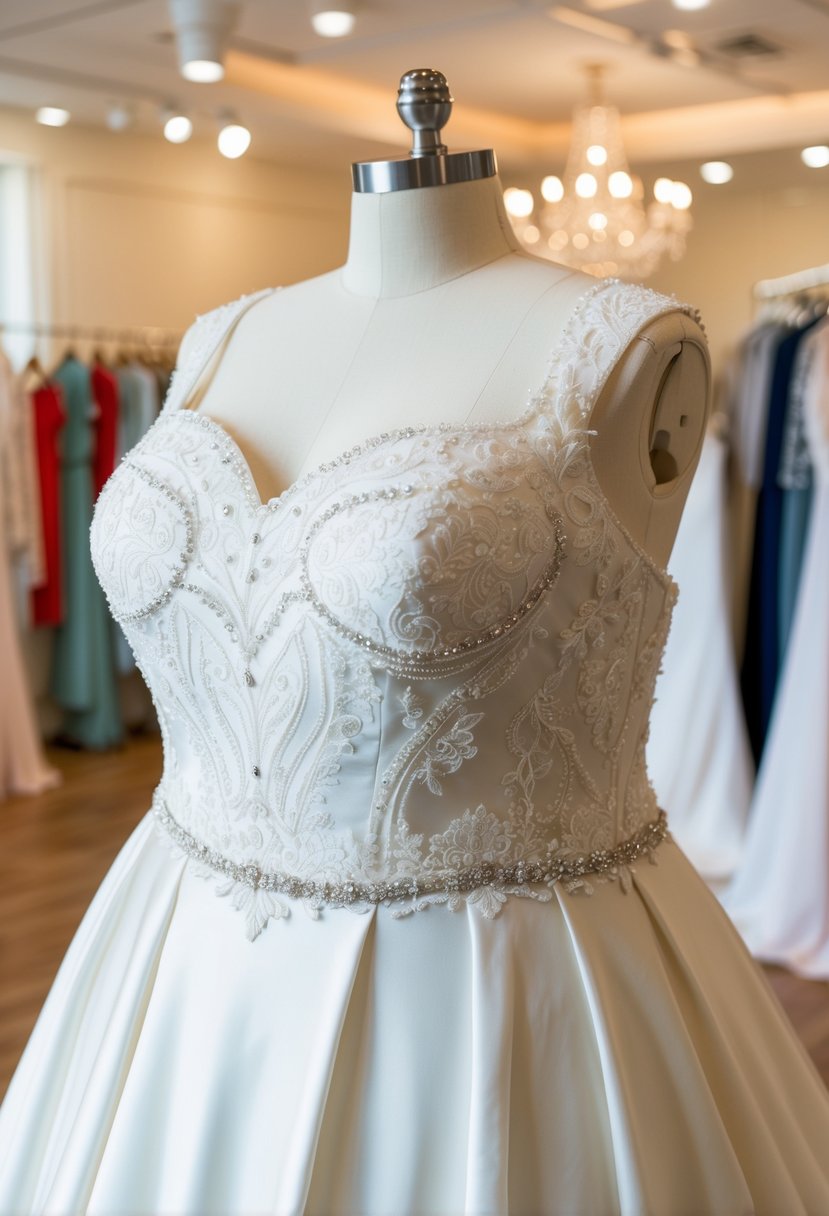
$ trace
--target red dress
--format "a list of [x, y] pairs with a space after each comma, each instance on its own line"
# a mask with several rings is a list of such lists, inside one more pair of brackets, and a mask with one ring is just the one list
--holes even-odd
[[45, 582], [32, 590], [32, 615], [34, 624], [40, 626], [53, 626], [61, 623], [63, 616], [60, 509], [60, 467], [59, 434], [66, 421], [66, 417], [61, 390], [56, 384], [45, 384], [32, 393], [40, 491], [45, 563]]
[[95, 500], [106, 481], [114, 470], [116, 461], [116, 452], [119, 411], [119, 396], [118, 383], [115, 375], [101, 363], [95, 362], [91, 372], [91, 386], [93, 398], [98, 408], [98, 414], [95, 424], [95, 442], [93, 462], [93, 496]]

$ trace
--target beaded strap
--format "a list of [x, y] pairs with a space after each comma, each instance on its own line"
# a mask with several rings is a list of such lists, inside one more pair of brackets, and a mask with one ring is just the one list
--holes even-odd
[[307, 879], [281, 871], [264, 871], [254, 863], [240, 864], [224, 856], [200, 841], [177, 822], [158, 795], [154, 799], [153, 810], [160, 825], [185, 854], [221, 875], [255, 890], [263, 890], [336, 908], [349, 906], [387, 904], [434, 895], [450, 897], [467, 894], [485, 887], [508, 891], [541, 884], [551, 887], [559, 882], [573, 882], [591, 875], [611, 874], [652, 853], [668, 834], [666, 813], [660, 810], [657, 818], [611, 849], [600, 849], [576, 855], [551, 852], [543, 861], [520, 861], [504, 865], [483, 861], [474, 866], [428, 875], [364, 883], [356, 881], [327, 882]]

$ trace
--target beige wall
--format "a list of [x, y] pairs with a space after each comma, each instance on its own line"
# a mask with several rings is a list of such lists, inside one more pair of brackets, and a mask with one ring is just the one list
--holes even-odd
[[724, 358], [754, 318], [759, 308], [751, 293], [756, 280], [784, 275], [813, 266], [829, 263], [829, 181], [824, 185], [821, 178], [812, 188], [778, 186], [740, 192], [724, 188], [717, 192], [696, 192], [693, 227], [685, 257], [678, 263], [667, 263], [648, 281], [655, 289], [672, 293], [700, 308], [709, 338], [716, 372]]
[[290, 282], [328, 270], [345, 259], [350, 180], [346, 149], [341, 164], [327, 171], [268, 163], [249, 155], [234, 163], [223, 159], [210, 143], [171, 146], [164, 139], [72, 126], [57, 131], [37, 126], [28, 115], [0, 110], [0, 151], [23, 156], [37, 168], [42, 190], [42, 239], [47, 247], [39, 286], [44, 311], [54, 321], [86, 325], [187, 327], [196, 315], [236, 296], [269, 285]]

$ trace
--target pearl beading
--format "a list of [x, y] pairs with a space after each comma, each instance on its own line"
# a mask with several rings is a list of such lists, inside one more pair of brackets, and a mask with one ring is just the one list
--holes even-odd
[[554, 544], [553, 555], [538, 581], [521, 601], [513, 613], [491, 628], [476, 636], [466, 638], [452, 646], [420, 650], [412, 653], [381, 643], [345, 625], [315, 593], [308, 570], [308, 557], [314, 537], [327, 522], [339, 513], [357, 505], [403, 498], [414, 494], [414, 485], [408, 484], [401, 487], [392, 486], [354, 494], [333, 503], [315, 519], [300, 549], [301, 572], [300, 577], [303, 597], [311, 603], [319, 615], [346, 640], [361, 646], [391, 668], [414, 678], [428, 678], [434, 675], [434, 666], [441, 660], [455, 660], [472, 652], [479, 652], [489, 644], [498, 640], [515, 628], [542, 596], [556, 581], [560, 573], [566, 539], [562, 520], [556, 513], [547, 511], [552, 525]]
[[140, 608], [127, 611], [116, 610], [108, 597], [108, 601], [113, 617], [123, 623], [135, 622], [151, 615], [168, 602], [175, 589], [183, 585], [185, 574], [193, 556], [195, 545], [195, 529], [191, 515], [182, 498], [165, 483], [144, 469], [140, 464], [130, 459], [126, 459], [121, 462], [132, 470], [151, 488], [165, 497], [178, 511], [183, 521], [185, 532], [185, 541], [178, 560], [171, 573], [170, 580], [165, 588]]
[[521, 860], [503, 865], [484, 860], [475, 865], [439, 873], [363, 882], [348, 878], [338, 883], [308, 879], [282, 871], [264, 871], [254, 863], [240, 864], [226, 857], [199, 840], [178, 823], [160, 797], [154, 799], [153, 810], [159, 824], [187, 856], [226, 878], [255, 890], [262, 890], [335, 908], [364, 905], [388, 905], [401, 901], [436, 895], [449, 898], [470, 893], [487, 887], [507, 893], [528, 886], [575, 882], [586, 877], [612, 874], [653, 852], [668, 834], [666, 814], [660, 810], [658, 817], [612, 848], [574, 855], [551, 850], [542, 861]]

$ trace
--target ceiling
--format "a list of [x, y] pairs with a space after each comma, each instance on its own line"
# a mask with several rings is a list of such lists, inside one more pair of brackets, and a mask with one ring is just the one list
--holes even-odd
[[[159, 132], [158, 106], [169, 99], [187, 107], [196, 124], [196, 138], [214, 139], [217, 111], [232, 106], [253, 133], [252, 156], [322, 165], [398, 153], [406, 135], [393, 109], [399, 74], [413, 67], [434, 66], [446, 73], [458, 104], [445, 137], [451, 146], [495, 145], [503, 164], [512, 168], [561, 157], [566, 146], [570, 111], [586, 94], [585, 63], [606, 63], [605, 96], [622, 110], [630, 157], [654, 160], [718, 156], [829, 140], [829, 0], [714, 0], [701, 12], [681, 13], [667, 0], [572, 0], [566, 5], [517, 0], [363, 0], [353, 36], [336, 41], [319, 38], [311, 30], [306, 0], [242, 0], [241, 18], [227, 56], [227, 79], [216, 85], [191, 85], [180, 78], [166, 0], [0, 0], [0, 106], [28, 109], [47, 103], [66, 105], [75, 121], [103, 126], [108, 103], [118, 100], [134, 103], [138, 131]], [[728, 45], [750, 37], [763, 53], [738, 54]]]

